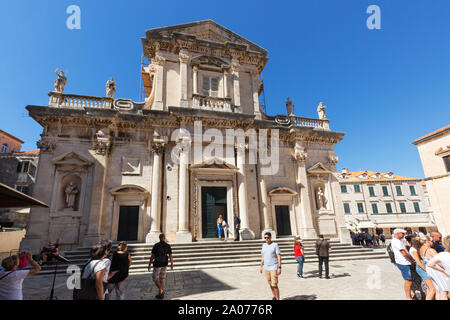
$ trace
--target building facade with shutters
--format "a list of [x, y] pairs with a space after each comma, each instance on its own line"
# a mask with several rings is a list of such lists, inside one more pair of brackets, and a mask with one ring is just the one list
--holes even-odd
[[151, 63], [141, 69], [145, 91], [145, 102], [110, 97], [84, 96], [53, 91], [49, 93], [50, 98], [48, 106], [27, 106], [30, 116], [43, 126], [42, 140], [37, 143], [42, 152], [37, 175], [38, 188], [32, 196], [50, 205], [48, 209], [32, 209], [31, 220], [23, 245], [36, 250], [48, 241], [59, 242], [63, 248], [89, 245], [101, 239], [155, 242], [162, 231], [171, 242], [193, 242], [217, 237], [216, 218], [221, 214], [233, 230], [233, 215], [238, 215], [241, 221], [241, 239], [261, 239], [263, 232], [271, 232], [275, 237], [298, 235], [305, 239], [316, 239], [319, 234], [348, 243], [350, 239], [345, 223], [336, 170], [337, 159], [334, 145], [343, 139], [344, 133], [332, 131], [321, 103], [319, 119], [304, 118], [293, 115], [291, 102], [287, 102], [288, 115], [268, 116], [261, 108], [259, 98], [262, 88], [259, 77], [268, 60], [266, 50], [210, 20], [148, 30], [142, 41], [144, 54]]
[[450, 124], [444, 127], [415, 140], [413, 144], [417, 146], [425, 175], [425, 180], [430, 199], [432, 209], [434, 213], [439, 231], [445, 236], [450, 235]]
[[[36, 173], [39, 161], [39, 151], [32, 151], [20, 152], [22, 141], [17, 139], [16, 140], [21, 142], [16, 144], [4, 142], [9, 146], [6, 152], [0, 153], [0, 182], [23, 193], [31, 196], [35, 185]], [[0, 225], [4, 227], [24, 228], [27, 226], [30, 209], [0, 209]]]
[[430, 209], [426, 191], [423, 187], [421, 179], [399, 176], [392, 173], [381, 173], [373, 171], [350, 171], [344, 168], [338, 175], [341, 191], [342, 203], [348, 228], [353, 231], [363, 230], [381, 232], [389, 236], [396, 227], [426, 233], [436, 229], [434, 218]]

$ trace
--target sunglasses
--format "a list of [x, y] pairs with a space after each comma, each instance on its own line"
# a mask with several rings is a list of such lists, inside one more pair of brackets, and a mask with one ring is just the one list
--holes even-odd
[[263, 237], [266, 239], [270, 239], [270, 237]]

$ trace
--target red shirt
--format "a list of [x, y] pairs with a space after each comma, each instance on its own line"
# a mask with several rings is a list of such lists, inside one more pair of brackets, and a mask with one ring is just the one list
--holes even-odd
[[295, 257], [299, 257], [304, 255], [303, 254], [301, 251], [302, 247], [301, 245], [295, 245], [294, 247], [294, 251]]

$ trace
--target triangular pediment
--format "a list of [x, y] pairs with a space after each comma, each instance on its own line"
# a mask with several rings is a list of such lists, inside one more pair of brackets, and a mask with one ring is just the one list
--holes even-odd
[[317, 175], [317, 174], [322, 175], [328, 175], [334, 173], [329, 170], [320, 162], [318, 162], [307, 170], [307, 172], [308, 174]]
[[206, 162], [200, 163], [202, 164], [197, 164], [191, 165], [191, 169], [213, 169], [232, 170], [237, 170], [239, 169], [235, 166], [217, 158], [213, 158]]
[[269, 193], [268, 192], [269, 196], [282, 195], [288, 195], [293, 196], [297, 194], [295, 191], [287, 187], [279, 187], [272, 189]]
[[82, 166], [90, 166], [94, 163], [90, 161], [74, 152], [68, 152], [52, 159], [52, 164], [57, 165], [63, 165]]
[[267, 55], [267, 50], [259, 46], [244, 38], [212, 20], [204, 20], [195, 22], [160, 28], [151, 29], [147, 31], [147, 37], [154, 38], [155, 36], [164, 37], [170, 36], [171, 34], [178, 33], [186, 35], [193, 36], [197, 39], [219, 43], [223, 43], [227, 42], [247, 46], [252, 51], [256, 51]]

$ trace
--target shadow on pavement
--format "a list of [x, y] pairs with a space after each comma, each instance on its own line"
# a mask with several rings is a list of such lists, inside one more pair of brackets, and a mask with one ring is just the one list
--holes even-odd
[[[178, 299], [188, 295], [209, 293], [217, 291], [233, 290], [234, 288], [222, 282], [218, 279], [200, 270], [193, 270], [191, 271], [168, 271], [166, 275], [165, 292], [166, 292], [164, 300]], [[147, 275], [132, 275], [127, 279], [128, 285], [127, 289], [128, 293], [128, 299], [141, 299], [142, 292], [141, 294], [138, 289], [145, 291], [146, 299], [156, 299], [155, 296], [158, 292], [156, 287], [151, 278], [152, 278], [151, 274]], [[144, 287], [141, 283], [145, 283]]]
[[315, 295], [299, 295], [291, 297], [288, 297], [281, 300], [315, 300], [317, 299], [317, 295], [313, 294]]

